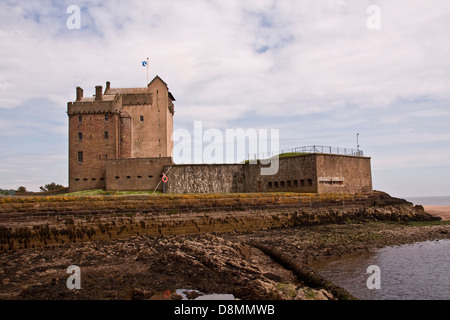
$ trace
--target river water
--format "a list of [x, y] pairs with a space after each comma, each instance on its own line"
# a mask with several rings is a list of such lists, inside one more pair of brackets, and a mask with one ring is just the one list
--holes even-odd
[[[338, 259], [321, 262], [312, 266], [315, 271], [334, 283], [346, 289], [356, 297], [365, 300], [450, 300], [450, 240], [440, 240], [415, 243], [417, 244], [389, 247], [375, 250], [371, 253], [354, 255], [346, 255]], [[377, 273], [372, 270], [366, 273], [371, 265], [379, 267], [379, 278], [380, 289], [373, 288], [376, 283]]]

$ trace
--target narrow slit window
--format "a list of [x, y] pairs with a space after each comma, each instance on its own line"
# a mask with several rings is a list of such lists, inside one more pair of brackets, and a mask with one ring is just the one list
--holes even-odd
[[143, 122], [144, 121], [144, 117], [142, 114], [140, 117], [140, 121]]
[[79, 141], [82, 141], [83, 135], [81, 132], [79, 134], [78, 132], [78, 137]]
[[107, 131], [104, 132], [104, 137], [105, 139], [109, 139], [109, 132]]
[[83, 162], [83, 153], [84, 152], [80, 151], [78, 153], [78, 162]]

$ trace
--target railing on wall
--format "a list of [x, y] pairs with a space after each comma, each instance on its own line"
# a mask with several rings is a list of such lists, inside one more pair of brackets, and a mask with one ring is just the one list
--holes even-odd
[[247, 160], [264, 159], [270, 158], [276, 156], [277, 154], [282, 157], [284, 156], [288, 156], [306, 154], [324, 154], [343, 155], [352, 156], [363, 157], [364, 155], [363, 151], [358, 149], [357, 150], [349, 148], [334, 147], [328, 146], [320, 146], [315, 145], [311, 146], [307, 146], [285, 149], [280, 150], [279, 153], [275, 152], [268, 152], [257, 154], [247, 154]]

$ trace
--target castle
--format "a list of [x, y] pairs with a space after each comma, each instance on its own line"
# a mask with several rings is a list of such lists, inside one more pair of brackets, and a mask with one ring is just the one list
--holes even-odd
[[[372, 191], [372, 183], [370, 158], [362, 156], [360, 152], [348, 155], [331, 153], [317, 152], [302, 153], [294, 156], [278, 158], [278, 169], [274, 175], [262, 175], [260, 170], [266, 166], [258, 160], [255, 164], [249, 162], [238, 164], [174, 164], [172, 159], [173, 143], [171, 137], [173, 132], [174, 98], [167, 84], [158, 75], [144, 88], [112, 88], [108, 81], [104, 93], [102, 85], [95, 87], [95, 97], [84, 97], [82, 88], [76, 87], [76, 101], [68, 103], [67, 113], [69, 118], [69, 191], [100, 189], [116, 191], [123, 190], [157, 190], [169, 193], [221, 193], [244, 192], [289, 192], [312, 193], [366, 193]], [[161, 183], [161, 176], [164, 172], [169, 182], [165, 184]]]

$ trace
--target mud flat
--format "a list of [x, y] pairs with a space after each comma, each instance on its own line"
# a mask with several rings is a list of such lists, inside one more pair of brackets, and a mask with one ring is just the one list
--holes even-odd
[[[180, 289], [186, 290], [183, 296], [192, 298], [201, 295], [222, 294], [246, 300], [289, 299], [353, 299], [349, 295], [315, 275], [308, 265], [314, 261], [353, 252], [360, 252], [386, 246], [450, 238], [450, 224], [427, 213], [422, 206], [414, 206], [405, 200], [393, 198], [381, 191], [366, 195], [239, 194], [144, 197], [92, 197], [0, 198], [0, 299], [181, 299]], [[77, 265], [81, 272], [81, 290], [67, 289], [67, 267]]]
[[[246, 232], [235, 232], [216, 234], [156, 236], [134, 236], [122, 239], [82, 242], [42, 248], [32, 248], [1, 252], [0, 257], [0, 299], [181, 299], [180, 295], [173, 293], [178, 289], [184, 289], [188, 292], [187, 296], [197, 296], [203, 294], [232, 294], [235, 298], [252, 300], [265, 299], [336, 299], [332, 292], [321, 287], [311, 287], [290, 270], [250, 244], [255, 243], [276, 248], [301, 265], [306, 265], [310, 262], [351, 252], [362, 252], [376, 247], [450, 238], [450, 225], [442, 222], [423, 222], [417, 223], [395, 222], [364, 222], [283, 228]], [[81, 271], [81, 290], [69, 290], [65, 284], [69, 276], [66, 272], [69, 265], [78, 265]]]

